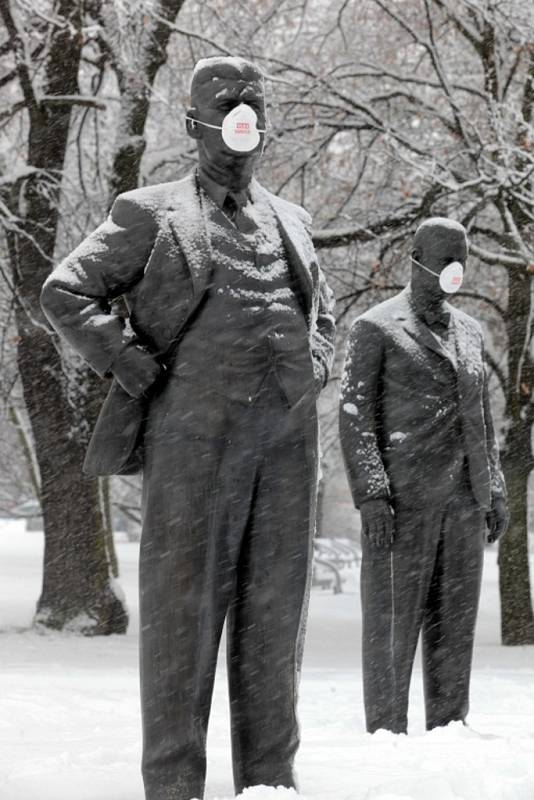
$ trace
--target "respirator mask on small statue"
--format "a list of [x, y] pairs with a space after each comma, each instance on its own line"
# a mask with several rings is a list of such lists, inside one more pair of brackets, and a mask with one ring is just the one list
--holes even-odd
[[439, 278], [440, 287], [445, 293], [452, 294], [459, 290], [463, 281], [464, 270], [463, 266], [460, 262], [456, 261], [449, 264], [439, 273], [435, 272], [418, 261], [412, 255], [412, 261], [434, 276]]
[[221, 126], [215, 125], [187, 116], [186, 118], [194, 123], [200, 124], [213, 129], [221, 130], [223, 141], [228, 148], [237, 152], [251, 152], [257, 147], [260, 141], [260, 133], [265, 133], [267, 129], [257, 129], [257, 114], [248, 104], [241, 103], [225, 115]]

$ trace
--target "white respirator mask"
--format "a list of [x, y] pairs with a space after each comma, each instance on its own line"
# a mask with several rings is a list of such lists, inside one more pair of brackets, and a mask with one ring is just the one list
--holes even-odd
[[227, 113], [222, 122], [221, 126], [206, 123], [188, 116], [185, 118], [192, 122], [200, 124], [210, 128], [221, 130], [222, 134], [222, 138], [227, 147], [237, 152], [250, 152], [256, 148], [260, 141], [260, 133], [265, 133], [267, 129], [257, 129], [257, 114], [248, 104], [242, 103]]
[[440, 287], [445, 293], [452, 294], [458, 291], [462, 285], [464, 270], [463, 266], [460, 262], [456, 261], [449, 264], [439, 273], [435, 272], [419, 262], [414, 258], [411, 259], [419, 266], [426, 270], [426, 271], [439, 278]]

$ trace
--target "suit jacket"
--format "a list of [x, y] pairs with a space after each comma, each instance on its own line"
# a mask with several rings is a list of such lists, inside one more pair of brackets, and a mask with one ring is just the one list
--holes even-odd
[[[131, 191], [118, 196], [107, 219], [52, 271], [42, 287], [41, 305], [52, 326], [87, 362], [102, 377], [110, 377], [113, 360], [133, 336], [148, 347], [156, 357], [163, 359], [201, 301], [209, 286], [213, 267], [208, 236], [201, 210], [195, 174], [184, 179]], [[333, 362], [335, 325], [333, 314], [334, 299], [316, 259], [310, 233], [311, 219], [305, 210], [270, 193], [254, 180], [251, 189], [266, 198], [275, 212], [291, 269], [299, 286], [310, 338], [310, 349], [315, 373], [325, 385]], [[95, 427], [84, 469], [91, 474], [112, 474], [138, 469], [123, 469], [138, 444], [143, 402], [130, 398], [114, 380]], [[122, 295], [129, 310], [130, 330], [121, 316], [110, 313], [110, 302]]]
[[454, 359], [415, 313], [409, 285], [398, 295], [372, 308], [355, 320], [350, 332], [341, 389], [340, 416], [341, 443], [351, 490], [356, 507], [368, 499], [384, 498], [413, 507], [423, 507], [445, 499], [452, 491], [466, 456], [473, 493], [480, 506], [490, 508], [492, 495], [506, 494], [489, 404], [482, 331], [478, 321], [446, 302], [450, 315], [449, 340], [455, 351]]

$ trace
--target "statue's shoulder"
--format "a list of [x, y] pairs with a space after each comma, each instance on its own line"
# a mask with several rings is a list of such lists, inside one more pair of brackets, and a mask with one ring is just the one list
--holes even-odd
[[479, 321], [471, 315], [447, 302], [446, 307], [451, 314], [455, 322], [463, 326], [473, 333], [477, 334], [481, 337], [483, 337], [483, 330]]
[[405, 289], [395, 295], [374, 305], [369, 308], [356, 319], [356, 322], [360, 321], [374, 325], [384, 330], [388, 330], [397, 326], [400, 320], [405, 319], [410, 312], [406, 291]]
[[194, 174], [192, 173], [179, 180], [166, 182], [141, 187], [123, 193], [118, 196], [116, 202], [130, 204], [153, 215], [172, 207], [174, 201], [185, 188], [189, 188], [194, 181]]
[[312, 223], [311, 215], [301, 206], [277, 195], [271, 192], [263, 186], [257, 180], [253, 180], [251, 187], [252, 195], [256, 194], [262, 194], [269, 199], [270, 203], [277, 211], [287, 215], [292, 216], [297, 219], [309, 229], [311, 229]]

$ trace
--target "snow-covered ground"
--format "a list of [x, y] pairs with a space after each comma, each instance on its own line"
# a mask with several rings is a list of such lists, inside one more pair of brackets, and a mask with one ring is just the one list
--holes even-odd
[[[534, 800], [534, 648], [502, 648], [499, 643], [496, 552], [488, 549], [473, 676], [470, 729], [457, 725], [427, 734], [424, 730], [421, 672], [417, 666], [413, 682], [409, 736], [394, 736], [383, 732], [370, 736], [364, 733], [359, 646], [360, 618], [357, 579], [340, 596], [314, 589], [300, 701], [302, 743], [297, 762], [301, 795], [282, 789], [254, 788], [243, 793], [243, 800], [423, 800]], [[1, 523], [0, 528], [0, 800], [143, 800], [139, 769], [140, 747], [137, 658], [138, 627], [136, 578], [138, 545], [118, 543], [123, 585], [132, 615], [127, 636], [91, 639], [56, 634], [41, 636], [27, 630], [39, 591], [43, 534], [25, 532], [19, 523]], [[224, 666], [219, 664], [210, 731], [207, 800], [233, 797]]]

